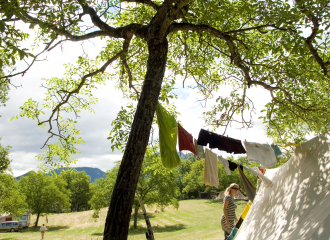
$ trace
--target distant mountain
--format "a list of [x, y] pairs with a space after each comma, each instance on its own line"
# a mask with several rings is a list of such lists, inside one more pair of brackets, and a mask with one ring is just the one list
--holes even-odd
[[[91, 183], [100, 178], [105, 178], [105, 172], [104, 172], [98, 168], [84, 167], [78, 167], [74, 168], [71, 168], [80, 172], [83, 171], [85, 171], [87, 175], [91, 176], [90, 177], [90, 181]], [[54, 170], [55, 171], [57, 175], [59, 175], [63, 169], [67, 169], [65, 168], [61, 168]], [[28, 173], [24, 173], [26, 174], [16, 177], [16, 180], [19, 180], [20, 178], [28, 175]], [[47, 175], [52, 175], [51, 173], [47, 173]]]

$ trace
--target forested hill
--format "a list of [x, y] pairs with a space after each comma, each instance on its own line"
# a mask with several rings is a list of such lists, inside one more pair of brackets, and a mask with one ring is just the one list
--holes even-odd
[[[73, 169], [75, 169], [80, 172], [81, 171], [85, 171], [88, 176], [89, 174], [91, 183], [100, 178], [105, 178], [105, 172], [104, 172], [98, 168], [84, 167], [77, 167]], [[58, 170], [54, 170], [58, 176], [64, 168], [60, 168]], [[17, 177], [16, 178], [18, 181], [21, 177], [29, 175], [26, 173], [22, 175]], [[47, 173], [47, 175], [51, 175], [51, 173]]]

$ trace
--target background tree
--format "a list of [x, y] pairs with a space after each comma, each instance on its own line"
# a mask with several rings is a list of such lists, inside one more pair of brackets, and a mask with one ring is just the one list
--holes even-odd
[[91, 183], [90, 192], [91, 190], [91, 199], [88, 204], [90, 204], [92, 209], [94, 210], [93, 217], [98, 218], [100, 209], [108, 206], [112, 195], [112, 193], [117, 176], [120, 164], [119, 160], [114, 167], [106, 172], [106, 179], [102, 178], [98, 179], [93, 183]]
[[[23, 107], [20, 116], [34, 118], [40, 126], [48, 125], [50, 136], [60, 137], [57, 143], [46, 142], [47, 149], [44, 155], [39, 155], [51, 166], [58, 162], [70, 163], [73, 159], [69, 155], [77, 153], [76, 144], [80, 143], [79, 132], [74, 126], [75, 121], [60, 114], [70, 112], [78, 114], [81, 109], [91, 110], [89, 105], [95, 101], [91, 94], [92, 88], [110, 78], [119, 79], [118, 86], [132, 102], [134, 118], [127, 138], [126, 147], [112, 196], [104, 232], [104, 239], [127, 239], [130, 214], [142, 164], [148, 142], [157, 102], [169, 102], [174, 84], [184, 84], [191, 79], [205, 100], [215, 95], [221, 84], [230, 84], [234, 90], [227, 96], [218, 96], [216, 105], [205, 116], [206, 123], [215, 127], [224, 126], [224, 131], [234, 123], [240, 123], [244, 127], [251, 127], [253, 123], [251, 118], [254, 106], [248, 95], [251, 87], [259, 87], [270, 93], [271, 101], [265, 104], [264, 122], [268, 127], [268, 135], [281, 142], [302, 133], [301, 128], [317, 134], [329, 130], [329, 73], [329, 14], [330, 7], [327, 0], [307, 1], [296, 0], [292, 5], [285, 1], [252, 1], [240, 0], [236, 1], [160, 0], [99, 0], [51, 1], [41, 0], [19, 1], [9, 0], [0, 2], [1, 28], [3, 43], [3, 58], [14, 64], [17, 59], [26, 60], [28, 64], [27, 68], [15, 73], [6, 73], [1, 79], [8, 83], [11, 76], [25, 73], [38, 57], [21, 48], [19, 44], [27, 38], [12, 22], [22, 22], [35, 29], [38, 41], [46, 43], [44, 51], [53, 49], [66, 41], [80, 41], [101, 37], [107, 45], [92, 62], [83, 56], [78, 59], [76, 66], [70, 65], [64, 78], [50, 78], [45, 86], [48, 90], [44, 106], [31, 98]], [[43, 119], [42, 107], [50, 109], [51, 115]], [[115, 74], [104, 71], [114, 62]], [[52, 127], [52, 120], [57, 121], [58, 133]], [[112, 136], [113, 142], [126, 140]]]
[[[179, 204], [177, 199], [180, 193], [178, 185], [177, 186], [178, 173], [177, 169], [168, 170], [162, 164], [157, 146], [150, 146], [147, 150], [141, 170], [138, 183], [137, 190], [138, 193], [141, 197], [145, 205], [154, 205], [162, 210], [165, 207], [171, 205], [178, 209]], [[91, 187], [93, 194], [90, 204], [94, 210], [94, 217], [98, 217], [99, 210], [103, 207], [106, 207], [109, 203], [117, 176], [120, 162], [117, 162], [117, 164], [113, 169], [108, 171], [105, 179], [99, 179], [92, 183]], [[140, 204], [136, 196], [133, 204], [134, 214], [134, 226], [136, 229], [137, 223], [137, 217]]]
[[85, 171], [77, 172], [79, 171], [71, 170], [64, 170], [60, 172], [59, 178], [63, 178], [66, 183], [67, 183], [66, 189], [71, 192], [71, 211], [80, 211], [89, 210], [90, 206], [88, 202], [90, 199], [90, 178], [86, 173]]
[[56, 177], [47, 176], [43, 173], [39, 171], [38, 174], [32, 171], [25, 177], [21, 177], [19, 183], [20, 189], [26, 196], [26, 201], [28, 205], [29, 209], [33, 214], [37, 214], [36, 222], [35, 223], [35, 228], [38, 224], [38, 221], [41, 214], [45, 214], [64, 211], [69, 211], [71, 206], [70, 201], [70, 191], [66, 189], [66, 182], [62, 178]]
[[[177, 184], [178, 173], [177, 169], [167, 169], [163, 166], [159, 152], [158, 146], [149, 146], [147, 149], [141, 170], [139, 179], [137, 187], [137, 192], [141, 197], [145, 205], [155, 205], [162, 210], [167, 206], [171, 205], [178, 209], [179, 206], [178, 197], [180, 193], [179, 188]], [[134, 203], [134, 227], [137, 228], [137, 220], [138, 210], [141, 206], [136, 196]]]
[[[10, 165], [11, 161], [9, 157], [9, 149], [12, 147], [10, 146], [3, 147], [0, 142], [0, 174], [4, 173], [5, 171], [10, 170]], [[1, 137], [0, 140], [1, 142]]]
[[4, 147], [0, 144], [0, 215], [6, 213], [11, 213], [14, 217], [21, 216], [27, 209], [27, 205], [25, 199], [26, 199], [25, 195], [20, 192], [18, 188], [18, 184], [16, 180], [10, 173], [10, 165], [11, 161], [9, 157], [9, 152], [10, 146]]
[[180, 165], [177, 167], [178, 171], [178, 175], [177, 184], [179, 187], [181, 195], [180, 196], [180, 200], [189, 198], [189, 195], [185, 194], [183, 191], [186, 185], [187, 184], [183, 182], [183, 178], [185, 174], [189, 173], [191, 170], [192, 164], [196, 162], [197, 161], [193, 154], [188, 154], [188, 157], [184, 159], [183, 160], [180, 156], [181, 161]]

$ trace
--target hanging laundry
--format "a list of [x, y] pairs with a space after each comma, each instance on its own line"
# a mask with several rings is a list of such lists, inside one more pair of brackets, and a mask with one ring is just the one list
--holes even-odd
[[218, 156], [218, 159], [219, 161], [223, 166], [227, 175], [231, 175], [231, 172], [229, 168], [229, 164], [228, 160], [222, 157], [223, 156]]
[[217, 155], [210, 150], [206, 148], [205, 151], [204, 170], [204, 184], [206, 184], [210, 186], [218, 187], [219, 183], [218, 172], [217, 159]]
[[282, 153], [278, 146], [273, 144], [271, 144], [271, 147], [274, 151], [276, 157], [282, 155]]
[[239, 166], [237, 164], [229, 160], [228, 159], [229, 168], [232, 172], [233, 171]]
[[258, 167], [258, 170], [264, 175], [265, 174], [265, 170], [262, 168]]
[[248, 161], [251, 162], [257, 162], [261, 164], [261, 166], [266, 167], [272, 167], [277, 164], [277, 159], [273, 150], [268, 144], [263, 144], [250, 142], [244, 141], [245, 148], [247, 153]]
[[205, 156], [203, 146], [197, 144], [197, 140], [195, 139], [194, 139], [195, 150], [198, 157], [201, 158], [205, 158]]
[[266, 185], [268, 187], [272, 185], [272, 181], [266, 177], [261, 173], [257, 167], [253, 168], [247, 167], [249, 166], [242, 165], [244, 169], [248, 171], [254, 175], [255, 176], [259, 177]]
[[246, 153], [246, 152], [242, 144], [241, 140], [235, 139], [228, 137], [224, 137], [226, 136], [219, 135], [219, 141], [220, 143], [217, 149], [225, 151], [229, 153], [240, 154]]
[[207, 146], [207, 144], [209, 144], [209, 148], [218, 148], [219, 144], [219, 135], [215, 133], [213, 133], [203, 129], [201, 129], [199, 133], [199, 135], [197, 140], [197, 144], [203, 146]]
[[156, 109], [157, 121], [159, 128], [159, 134], [160, 152], [161, 158], [163, 165], [167, 168], [174, 168], [180, 164], [180, 159], [177, 152], [176, 148], [178, 131], [178, 126], [174, 116], [170, 115], [158, 102]]
[[251, 182], [246, 176], [241, 168], [238, 168], [240, 177], [240, 184], [242, 191], [244, 191], [247, 195], [249, 199], [252, 203], [256, 194], [256, 189], [254, 185]]
[[294, 143], [288, 142], [287, 144], [283, 145], [278, 145], [281, 147], [295, 146], [296, 147], [300, 146], [301, 143]]
[[186, 150], [190, 151], [196, 155], [195, 146], [194, 144], [192, 135], [185, 130], [178, 122], [178, 135], [179, 149], [180, 153], [182, 150]]

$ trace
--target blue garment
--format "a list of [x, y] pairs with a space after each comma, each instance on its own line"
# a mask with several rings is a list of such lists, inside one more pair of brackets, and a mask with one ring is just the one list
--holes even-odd
[[232, 231], [229, 235], [229, 238], [232, 240], [233, 240], [238, 230], [234, 227], [233, 227]]
[[272, 143], [271, 147], [274, 151], [276, 157], [277, 156], [282, 155], [282, 153], [278, 146], [273, 144]]

